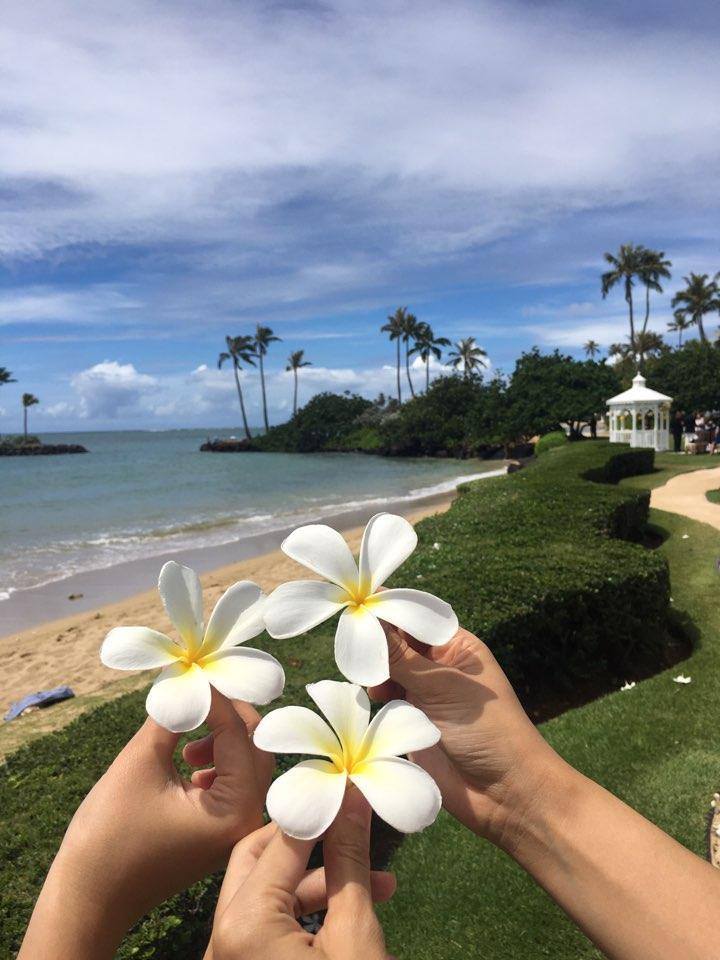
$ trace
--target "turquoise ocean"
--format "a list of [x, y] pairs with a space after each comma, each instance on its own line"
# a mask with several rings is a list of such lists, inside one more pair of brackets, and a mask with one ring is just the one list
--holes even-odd
[[[199, 445], [208, 435], [207, 429], [154, 432], [144, 431], [50, 434], [41, 437], [48, 442], [81, 442], [90, 452], [86, 455], [0, 458], [0, 601], [16, 591], [45, 584], [82, 572], [110, 567], [122, 562], [198, 547], [226, 544], [259, 533], [368, 506], [382, 511], [384, 502], [417, 499], [453, 489], [459, 479], [496, 469], [499, 464], [425, 459], [395, 459], [357, 454], [200, 454]], [[229, 436], [229, 431], [211, 431], [212, 435]]]

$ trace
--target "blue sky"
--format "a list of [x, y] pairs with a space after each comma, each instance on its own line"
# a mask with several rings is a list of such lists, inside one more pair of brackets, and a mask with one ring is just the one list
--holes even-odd
[[[231, 373], [214, 368], [225, 334], [246, 332], [261, 320], [282, 336], [268, 360], [272, 419], [287, 417], [292, 387], [283, 365], [289, 352], [303, 347], [314, 366], [303, 371], [301, 400], [321, 389], [349, 389], [372, 395], [392, 387], [392, 348], [377, 331], [387, 313], [403, 303], [449, 338], [475, 335], [496, 368], [510, 371], [517, 354], [535, 344], [576, 353], [590, 336], [606, 346], [626, 333], [622, 296], [601, 300], [598, 281], [603, 251], [630, 240], [665, 250], [675, 266], [666, 296], [656, 298], [652, 324], [662, 332], [670, 315], [669, 297], [689, 270], [713, 273], [720, 269], [718, 177], [720, 170], [720, 75], [710, 3], [596, 3], [395, 2], [277, 3], [128, 0], [121, 5], [100, 0], [7, 0], [0, 29], [0, 360], [20, 381], [0, 391], [0, 432], [18, 428], [20, 392], [27, 389], [41, 397], [31, 419], [37, 430], [230, 425], [238, 422]], [[250, 406], [257, 412], [257, 376], [245, 377]]]

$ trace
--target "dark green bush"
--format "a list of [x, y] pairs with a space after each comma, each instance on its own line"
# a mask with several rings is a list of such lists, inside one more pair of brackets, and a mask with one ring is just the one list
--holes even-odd
[[[637, 655], [659, 655], [664, 642], [669, 591], [668, 570], [662, 557], [626, 540], [640, 540], [647, 517], [649, 494], [615, 486], [621, 477], [653, 470], [653, 452], [591, 442], [568, 444], [515, 475], [468, 484], [449, 512], [418, 524], [419, 547], [393, 581], [433, 591], [453, 603], [461, 622], [488, 642], [525, 703], [558, 695], [582, 682], [630, 675]], [[76, 806], [144, 719], [144, 691], [112, 701], [15, 753], [0, 770], [0, 960], [14, 956], [47, 868]], [[201, 957], [217, 893], [218, 878], [209, 878], [170, 900], [137, 925], [121, 947], [118, 957], [169, 960]], [[338, 676], [332, 655], [332, 622], [295, 641], [259, 641], [283, 661], [288, 682], [281, 703], [307, 703], [303, 685], [312, 680]]]
[[568, 442], [566, 434], [561, 431], [553, 431], [540, 437], [535, 445], [535, 454], [539, 456], [548, 450], [563, 446]]
[[326, 392], [315, 396], [286, 423], [273, 427], [265, 434], [252, 439], [252, 449], [271, 452], [315, 452], [342, 447], [343, 443], [355, 428], [358, 418], [373, 407], [372, 402], [356, 395], [345, 395]]

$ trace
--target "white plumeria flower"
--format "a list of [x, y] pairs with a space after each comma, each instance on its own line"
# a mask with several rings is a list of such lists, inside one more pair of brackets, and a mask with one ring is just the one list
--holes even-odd
[[330, 724], [308, 708], [296, 706], [283, 707], [266, 715], [256, 729], [253, 739], [256, 746], [270, 752], [307, 754], [329, 758], [304, 760], [274, 781], [267, 795], [267, 812], [286, 834], [299, 839], [312, 839], [321, 835], [332, 823], [340, 809], [348, 780], [357, 786], [380, 817], [398, 830], [409, 833], [421, 830], [435, 821], [443, 799], [434, 780], [420, 767], [399, 755], [433, 746], [440, 738], [440, 732], [420, 710], [401, 700], [387, 702], [370, 723], [370, 701], [362, 687], [344, 682], [325, 680], [305, 687]]
[[203, 632], [202, 590], [197, 573], [171, 560], [163, 566], [159, 577], [158, 588], [167, 613], [180, 635], [179, 643], [159, 632], [145, 627], [116, 627], [108, 633], [101, 648], [100, 659], [106, 666], [122, 670], [162, 669], [149, 692], [146, 702], [147, 713], [158, 723], [172, 732], [184, 732], [198, 727], [209, 714], [213, 686], [226, 697], [265, 705], [280, 695], [284, 686], [284, 672], [279, 662], [267, 652], [238, 645], [260, 634], [264, 630], [263, 611], [266, 598], [257, 585], [249, 581], [236, 582], [219, 599]]
[[688, 676], [682, 675], [684, 674], [680, 674], [672, 679], [676, 684], [688, 684], [692, 682], [692, 678]]
[[370, 518], [363, 535], [358, 566], [341, 533], [326, 525], [307, 525], [294, 530], [282, 544], [282, 550], [289, 556], [331, 582], [302, 580], [285, 583], [276, 588], [267, 600], [264, 617], [267, 630], [272, 637], [282, 639], [297, 636], [342, 611], [335, 636], [335, 657], [339, 670], [350, 681], [366, 686], [379, 684], [389, 678], [388, 647], [380, 619], [404, 630], [421, 642], [431, 645], [442, 645], [448, 642], [458, 629], [458, 619], [448, 603], [426, 592], [408, 588], [379, 591], [386, 579], [410, 556], [417, 544], [417, 536], [411, 524], [400, 516], [383, 513]]
[[619, 689], [622, 691], [628, 691], [632, 689], [636, 686], [636, 682], [635, 681], [631, 682], [626, 681], [624, 685]]

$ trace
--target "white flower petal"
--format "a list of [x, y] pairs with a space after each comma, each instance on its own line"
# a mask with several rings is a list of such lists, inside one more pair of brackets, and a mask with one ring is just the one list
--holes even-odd
[[340, 533], [327, 525], [319, 524], [311, 524], [295, 529], [282, 543], [281, 548], [288, 556], [327, 579], [350, 591], [357, 587], [358, 579], [358, 569], [349, 547]]
[[360, 765], [350, 776], [351, 781], [359, 788], [377, 814], [395, 829], [405, 833], [412, 833], [424, 829], [435, 820], [442, 804], [442, 797], [434, 780], [420, 767], [406, 760], [398, 758], [380, 758]]
[[148, 714], [160, 725], [173, 732], [179, 733], [194, 729], [204, 722], [209, 712], [211, 703], [211, 687], [202, 669], [195, 664], [188, 666], [178, 662], [163, 669], [148, 693], [146, 707]]
[[417, 544], [417, 536], [413, 527], [405, 518], [393, 514], [381, 513], [372, 517], [365, 528], [360, 549], [360, 582], [368, 588], [370, 593], [374, 593], [385, 581], [413, 552]]
[[446, 602], [428, 593], [408, 588], [399, 588], [381, 592], [373, 597], [372, 611], [379, 618], [404, 630], [420, 642], [435, 646], [449, 642], [458, 630], [458, 620], [451, 606]]
[[131, 626], [129, 627], [116, 627], [107, 634], [100, 651], [101, 662], [106, 666], [122, 670], [135, 670], [150, 669], [169, 665], [175, 661], [184, 651], [166, 635], [148, 628]]
[[277, 587], [270, 595], [265, 603], [264, 618], [266, 629], [273, 638], [282, 639], [296, 636], [313, 628], [339, 611], [350, 599], [342, 588], [330, 583], [319, 581], [291, 581]]
[[366, 692], [358, 685], [340, 681], [325, 680], [306, 685], [307, 693], [317, 705], [337, 734], [339, 739], [353, 750], [355, 746], [359, 746], [367, 730], [370, 719], [370, 702]]
[[348, 777], [326, 761], [314, 759], [303, 761], [274, 781], [268, 791], [266, 803], [269, 815], [287, 835], [303, 840], [314, 839], [324, 833], [333, 822], [341, 806]]
[[335, 638], [335, 657], [338, 668], [345, 677], [353, 683], [365, 686], [378, 685], [389, 678], [389, 663], [387, 643], [383, 629], [376, 616], [362, 607], [345, 610], [339, 620]]
[[267, 652], [247, 647], [228, 647], [204, 657], [199, 663], [211, 684], [222, 694], [231, 699], [243, 700], [258, 705], [265, 705], [280, 696], [284, 688], [285, 678], [281, 664]]
[[337, 737], [328, 724], [317, 714], [308, 708], [297, 706], [289, 706], [277, 709], [265, 715], [257, 726], [253, 736], [253, 742], [258, 748], [270, 752], [295, 753], [325, 756], [330, 758], [342, 755], [342, 748]]
[[373, 719], [366, 733], [363, 744], [364, 754], [367, 761], [382, 757], [396, 757], [417, 750], [426, 749], [439, 741], [441, 736], [440, 730], [430, 721], [422, 711], [403, 700], [396, 700], [387, 703]]
[[193, 570], [174, 561], [168, 561], [162, 568], [159, 576], [158, 587], [166, 612], [179, 633], [187, 649], [191, 652], [197, 651], [202, 641], [202, 624], [203, 620], [202, 591], [199, 579]]
[[214, 608], [206, 629], [202, 649], [203, 655], [225, 647], [234, 646], [258, 635], [264, 629], [263, 612], [263, 595], [261, 589], [252, 581], [241, 581], [232, 585], [220, 598]]

